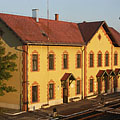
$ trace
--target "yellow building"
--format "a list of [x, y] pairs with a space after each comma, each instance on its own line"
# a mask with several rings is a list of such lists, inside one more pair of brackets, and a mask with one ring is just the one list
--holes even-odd
[[120, 33], [113, 29], [108, 27], [105, 21], [76, 23], [67, 22], [59, 21], [59, 17], [57, 13], [55, 18], [55, 20], [40, 19], [36, 17], [29, 17], [13, 15], [4, 14], [0, 14], [0, 30], [5, 33], [1, 37], [4, 43], [6, 50], [6, 52], [10, 51], [17, 54], [18, 58], [16, 61], [18, 69], [18, 71], [14, 72], [12, 78], [7, 82], [15, 87], [18, 91], [14, 93], [5, 94], [5, 96], [0, 97], [0, 106], [5, 107], [18, 109], [25, 110], [31, 110], [38, 109], [42, 107], [49, 107], [49, 106], [83, 99], [98, 95], [98, 94], [115, 92], [120, 91], [120, 87], [118, 78], [120, 71], [119, 55], [120, 47]]

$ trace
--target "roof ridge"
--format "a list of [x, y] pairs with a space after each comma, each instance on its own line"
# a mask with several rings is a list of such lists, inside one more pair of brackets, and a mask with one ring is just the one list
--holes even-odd
[[[39, 16], [39, 20], [46, 20], [47, 21], [48, 20], [52, 22], [58, 22], [71, 23], [76, 24], [78, 23], [66, 21], [59, 20], [57, 21], [53, 19], [41, 18]], [[29, 16], [19, 15], [6, 13], [0, 13], [2, 15], [14, 16], [19, 17], [29, 18], [33, 19], [35, 19], [31, 17], [33, 16]], [[38, 21], [38, 23], [39, 23], [39, 22]]]
[[0, 13], [1, 15], [5, 15], [14, 16], [21, 17], [25, 17], [32, 18], [29, 16], [21, 15], [8, 13]]
[[78, 24], [91, 23], [100, 23], [101, 22], [102, 23], [106, 21], [84, 21], [80, 23], [76, 23]]

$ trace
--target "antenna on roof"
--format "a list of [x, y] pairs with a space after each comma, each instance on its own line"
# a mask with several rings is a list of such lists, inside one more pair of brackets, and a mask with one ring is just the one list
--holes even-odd
[[48, 41], [49, 39], [49, 0], [47, 0], [47, 22], [48, 34]]
[[[48, 33], [47, 37], [49, 42], [49, 0], [47, 0], [47, 27], [48, 32], [47, 35]], [[49, 45], [47, 45], [47, 60], [49, 60]], [[47, 102], [49, 105], [49, 94], [47, 94]], [[48, 80], [49, 80], [49, 71], [48, 73]], [[48, 44], [49, 44], [49, 43], [48, 42]], [[47, 81], [47, 82], [48, 82], [48, 81]]]

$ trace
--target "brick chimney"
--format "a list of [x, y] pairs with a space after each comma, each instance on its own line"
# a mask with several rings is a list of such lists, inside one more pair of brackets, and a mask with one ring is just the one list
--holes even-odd
[[32, 9], [32, 18], [35, 18], [37, 23], [38, 21], [39, 23], [39, 19], [38, 15], [39, 9]]
[[58, 21], [59, 21], [59, 14], [55, 14], [55, 20]]

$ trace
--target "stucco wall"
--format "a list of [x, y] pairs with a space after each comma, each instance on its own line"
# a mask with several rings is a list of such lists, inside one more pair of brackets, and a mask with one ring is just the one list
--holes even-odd
[[[99, 70], [103, 70], [110, 69], [112, 68], [111, 63], [111, 48], [112, 46], [111, 41], [106, 33], [102, 27], [96, 32], [96, 33], [90, 41], [87, 46], [87, 83], [86, 87], [87, 91], [85, 92], [87, 92], [87, 96], [94, 94], [95, 91], [96, 92], [97, 92], [98, 86], [98, 85], [97, 81], [96, 76]], [[94, 67], [90, 67], [89, 65], [90, 63], [89, 64], [90, 59], [89, 61], [89, 56], [91, 51], [93, 52], [94, 56]], [[94, 80], [94, 93], [93, 91], [91, 94], [89, 91], [90, 87], [90, 83], [89, 83], [91, 76]], [[102, 54], [102, 66], [100, 67], [98, 67], [98, 53], [101, 52]], [[109, 56], [109, 66], [105, 66], [105, 54], [108, 50]], [[103, 86], [103, 92], [104, 90], [104, 81], [102, 82]], [[99, 40], [99, 36], [100, 34], [101, 38]]]
[[[18, 57], [15, 61], [17, 65], [17, 69], [19, 69], [11, 74], [14, 76], [7, 81], [5, 82], [9, 85], [14, 86], [17, 90], [17, 92], [7, 93], [6, 92], [4, 96], [0, 96], [0, 106], [3, 107], [7, 107], [11, 108], [20, 109], [20, 94], [22, 94], [22, 51], [23, 53], [22, 49], [22, 45], [20, 41], [11, 30], [2, 23], [0, 21], [0, 25], [1, 31], [2, 29], [4, 33], [2, 37], [3, 38], [1, 38], [4, 44], [5, 49], [6, 53], [11, 52], [17, 54], [17, 58]], [[22, 100], [22, 95], [21, 98]]]
[[[29, 46], [28, 49], [28, 73], [29, 89], [28, 87], [29, 95], [29, 107], [38, 104], [40, 108], [41, 103], [42, 104], [48, 103], [51, 104], [57, 104], [63, 102], [62, 99], [63, 96], [62, 95], [61, 79], [65, 73], [72, 73], [76, 79], [80, 79], [81, 81], [81, 68], [77, 69], [76, 66], [76, 55], [78, 52], [82, 53], [80, 47], [74, 47], [54, 46], [48, 46], [50, 47], [44, 46]], [[34, 82], [38, 83], [40, 89], [39, 92], [39, 102], [33, 104], [32, 101], [31, 90], [32, 84], [36, 83]], [[47, 95], [48, 97], [48, 83], [50, 83], [50, 81], [53, 81], [55, 85], [55, 98], [52, 100], [46, 101], [48, 100]], [[32, 68], [32, 54], [34, 53], [38, 53], [39, 58], [38, 56], [39, 61], [38, 65], [39, 67], [39, 71], [35, 71], [37, 72], [31, 70]], [[55, 57], [55, 66], [54, 64], [55, 69], [53, 70], [49, 70], [48, 68], [48, 64], [47, 53], [54, 53]], [[76, 96], [76, 81], [74, 81], [69, 87], [69, 98]], [[68, 68], [67, 70], [62, 68], [63, 61], [63, 53], [66, 52], [68, 53]], [[81, 96], [80, 94], [79, 96]]]

